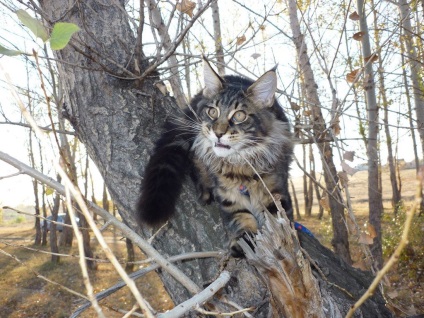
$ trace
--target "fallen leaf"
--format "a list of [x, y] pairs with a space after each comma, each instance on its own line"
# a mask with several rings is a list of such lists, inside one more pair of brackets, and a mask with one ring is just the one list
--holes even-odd
[[347, 173], [352, 176], [353, 175], [357, 172], [358, 172], [358, 170], [349, 166], [344, 160], [341, 162], [341, 166], [344, 172], [345, 171]]
[[245, 35], [240, 36], [242, 37], [237, 37], [236, 45], [238, 46], [245, 42], [246, 40], [246, 39]]
[[343, 158], [343, 159], [347, 160], [351, 162], [354, 160], [355, 152], [356, 151], [346, 151], [345, 153], [344, 151]]
[[374, 226], [372, 224], [368, 223], [367, 226], [367, 230], [370, 236], [370, 237], [374, 238], [377, 237], [377, 233]]
[[354, 34], [353, 37], [354, 40], [361, 41], [363, 37], [365, 34], [365, 32], [358, 32]]
[[347, 173], [344, 171], [336, 173], [338, 174], [338, 175], [341, 186], [344, 187], [348, 185], [349, 181]]
[[361, 19], [360, 18], [359, 14], [355, 11], [349, 15], [349, 19], [356, 21]]
[[392, 291], [387, 293], [387, 296], [392, 299], [393, 299], [397, 298], [399, 294], [397, 294], [399, 293], [395, 290]]
[[182, 0], [181, 3], [177, 3], [176, 8], [177, 10], [190, 16], [191, 17], [193, 17], [193, 13], [195, 6], [196, 8], [196, 3], [189, 0]]
[[262, 55], [258, 53], [254, 53], [250, 56], [254, 59], [256, 59], [260, 57]]
[[363, 232], [360, 235], [358, 242], [362, 244], [371, 245], [373, 244], [373, 238], [369, 235]]
[[358, 69], [354, 70], [346, 75], [346, 80], [350, 83], [354, 83], [356, 81], [358, 73], [362, 70], [361, 69]]

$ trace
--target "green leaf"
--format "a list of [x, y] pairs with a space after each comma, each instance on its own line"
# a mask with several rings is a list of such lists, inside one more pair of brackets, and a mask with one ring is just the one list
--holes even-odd
[[19, 55], [23, 53], [23, 52], [15, 50], [11, 50], [6, 48], [0, 44], [0, 55], [13, 56]]
[[50, 196], [50, 195], [54, 194], [55, 190], [53, 188], [46, 186], [46, 188], [45, 192], [46, 196]]
[[35, 36], [40, 38], [45, 42], [47, 41], [49, 37], [46, 29], [40, 21], [35, 18], [31, 16], [25, 11], [21, 9], [15, 12], [21, 22], [32, 31]]
[[52, 50], [59, 50], [64, 48], [69, 42], [71, 37], [74, 33], [79, 31], [80, 29], [76, 24], [70, 23], [59, 22], [54, 25], [52, 33], [51, 32], [50, 45]]

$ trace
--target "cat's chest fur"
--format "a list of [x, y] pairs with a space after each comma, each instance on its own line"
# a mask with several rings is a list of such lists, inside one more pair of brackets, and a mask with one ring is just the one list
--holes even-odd
[[235, 165], [225, 162], [221, 164], [219, 170], [213, 173], [214, 185], [214, 194], [220, 204], [222, 205], [229, 202], [236, 204], [240, 207], [246, 208], [253, 212], [260, 213], [272, 202], [272, 198], [269, 193], [277, 186], [277, 178], [271, 173], [266, 173], [259, 176], [248, 164], [242, 165]]

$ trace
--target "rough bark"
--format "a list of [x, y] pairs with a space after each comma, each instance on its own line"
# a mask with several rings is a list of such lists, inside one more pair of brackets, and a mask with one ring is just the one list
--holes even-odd
[[297, 3], [293, 0], [287, 0], [289, 11], [290, 24], [293, 34], [292, 38], [295, 46], [300, 70], [304, 83], [307, 102], [311, 110], [311, 117], [313, 121], [313, 132], [315, 140], [319, 142], [317, 145], [320, 151], [324, 173], [324, 177], [326, 188], [328, 192], [329, 202], [332, 218], [333, 237], [332, 244], [337, 255], [338, 255], [348, 263], [352, 263], [349, 250], [349, 244], [344, 211], [340, 190], [337, 184], [338, 180], [337, 170], [333, 160], [332, 148], [329, 142], [320, 142], [326, 139], [326, 125], [321, 110], [321, 106], [317, 89], [318, 87], [315, 80], [308, 54], [308, 50], [304, 36], [301, 32], [297, 11]]
[[[133, 212], [138, 195], [142, 173], [165, 117], [171, 112], [179, 111], [174, 99], [161, 93], [154, 85], [156, 77], [149, 77], [140, 82], [123, 80], [134, 64], [133, 57], [135, 40], [123, 7], [123, 1], [84, 1], [75, 6], [73, 0], [41, 0], [42, 15], [48, 23], [61, 20], [78, 24], [82, 29], [74, 38], [71, 45], [57, 53], [57, 59], [67, 62], [58, 64], [60, 80], [65, 90], [65, 109], [67, 117], [73, 126], [79, 139], [85, 144], [86, 149], [104, 177], [112, 198], [124, 220], [144, 237], [150, 237], [151, 231], [146, 228], [138, 229]], [[178, 202], [176, 215], [155, 237], [153, 244], [163, 255], [168, 256], [191, 251], [202, 251], [226, 249], [227, 241], [216, 206], [203, 207], [196, 203], [194, 186], [190, 182], [186, 182]], [[243, 307], [255, 307], [254, 317], [267, 317], [272, 315], [272, 294], [255, 267], [244, 260], [230, 259], [226, 266], [232, 277], [229, 284], [222, 290], [222, 295]], [[220, 263], [213, 259], [185, 261], [178, 266], [199, 286], [203, 286], [218, 276]], [[175, 303], [180, 303], [192, 295], [163, 271], [161, 276], [167, 289]], [[328, 268], [340, 267], [342, 263], [328, 250], [313, 255], [318, 263], [326, 263], [321, 258], [337, 260]], [[374, 317], [391, 316], [377, 305], [380, 300], [372, 299], [375, 311], [369, 311]], [[340, 296], [336, 311], [342, 312], [352, 304], [346, 296]], [[327, 299], [334, 298], [331, 286], [324, 284], [321, 293], [324, 304]], [[305, 247], [318, 248], [319, 242], [306, 240]], [[346, 265], [341, 270], [343, 278], [354, 269]], [[361, 293], [369, 281], [369, 276], [358, 290], [350, 292]], [[147, 62], [143, 61], [141, 68], [147, 68]]]
[[367, 146], [368, 168], [368, 189], [369, 211], [369, 219], [370, 223], [374, 228], [376, 232], [376, 236], [370, 248], [377, 267], [381, 267], [383, 263], [382, 250], [381, 215], [383, 211], [381, 188], [378, 185], [380, 184], [379, 173], [379, 166], [378, 143], [379, 127], [378, 114], [379, 110], [376, 99], [374, 75], [373, 71], [372, 62], [366, 62], [366, 58], [371, 58], [372, 54], [366, 17], [364, 2], [363, 0], [357, 0], [357, 7], [360, 18], [359, 22], [360, 26], [360, 30], [364, 35], [362, 38], [362, 50], [364, 62], [364, 87], [366, 98], [368, 121], [368, 141]]

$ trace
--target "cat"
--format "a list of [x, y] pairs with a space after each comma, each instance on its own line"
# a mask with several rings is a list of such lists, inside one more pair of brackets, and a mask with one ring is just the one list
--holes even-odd
[[232, 75], [221, 77], [213, 70], [208, 61], [204, 58], [204, 89], [194, 96], [188, 109], [178, 116], [166, 122], [163, 132], [146, 167], [137, 208], [139, 224], [158, 225], [163, 223], [173, 215], [176, 202], [186, 175], [191, 174], [199, 192], [200, 199], [207, 204], [215, 200], [219, 204], [224, 225], [230, 236], [230, 254], [235, 257], [243, 257], [243, 252], [237, 241], [242, 236], [249, 242], [247, 235], [254, 235], [263, 222], [265, 209], [276, 214], [277, 208], [269, 192], [278, 197], [289, 219], [293, 221], [293, 211], [288, 186], [289, 168], [293, 151], [293, 139], [288, 119], [275, 97], [277, 82], [275, 68], [265, 73], [255, 81], [239, 76]]

